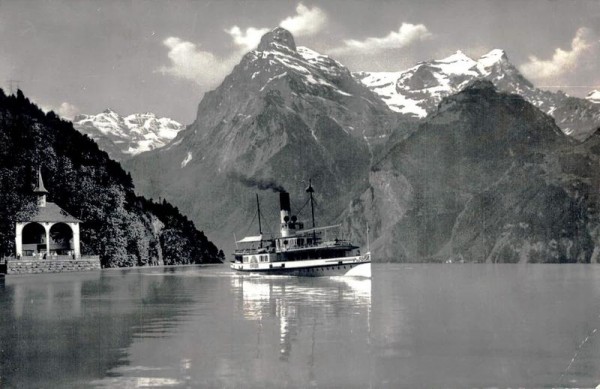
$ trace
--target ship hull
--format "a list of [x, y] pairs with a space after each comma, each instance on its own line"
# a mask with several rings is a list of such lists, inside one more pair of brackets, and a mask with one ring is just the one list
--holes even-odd
[[266, 263], [232, 263], [231, 268], [239, 272], [269, 275], [299, 276], [308, 277], [331, 276], [350, 276], [371, 278], [371, 259], [369, 254], [360, 256], [323, 259], [288, 261], [282, 261]]

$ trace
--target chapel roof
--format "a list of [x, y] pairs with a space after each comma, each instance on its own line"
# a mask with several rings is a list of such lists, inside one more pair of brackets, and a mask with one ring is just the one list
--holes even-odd
[[47, 202], [45, 207], [38, 207], [36, 214], [27, 220], [29, 222], [52, 222], [77, 223], [81, 221], [77, 219], [58, 206], [57, 204], [51, 202]]

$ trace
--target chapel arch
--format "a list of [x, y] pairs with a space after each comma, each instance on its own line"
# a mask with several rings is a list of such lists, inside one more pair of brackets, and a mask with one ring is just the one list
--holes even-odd
[[23, 255], [28, 256], [42, 254], [46, 252], [46, 230], [43, 225], [37, 222], [30, 222], [25, 224], [22, 231], [22, 247]]
[[71, 225], [63, 222], [59, 222], [52, 225], [50, 229], [50, 251], [52, 254], [65, 255], [70, 255], [73, 248], [73, 243], [74, 231]]

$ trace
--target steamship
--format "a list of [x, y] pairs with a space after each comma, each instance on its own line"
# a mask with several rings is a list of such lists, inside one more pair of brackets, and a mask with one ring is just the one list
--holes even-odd
[[312, 216], [312, 228], [304, 229], [304, 224], [298, 221], [296, 216], [290, 216], [290, 198], [288, 192], [280, 192], [280, 236], [271, 238], [262, 234], [260, 207], [257, 194], [257, 200], [259, 235], [255, 236], [249, 236], [237, 241], [231, 268], [235, 271], [272, 275], [307, 276], [348, 276], [371, 277], [371, 255], [369, 251], [361, 255], [360, 247], [353, 245], [349, 240], [339, 239], [335, 234], [335, 230], [339, 229], [340, 225], [321, 227], [315, 227], [314, 216], [313, 188], [310, 183], [306, 190], [309, 194]]

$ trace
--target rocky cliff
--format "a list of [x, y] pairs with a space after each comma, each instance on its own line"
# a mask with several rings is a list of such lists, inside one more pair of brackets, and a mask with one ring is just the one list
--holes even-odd
[[598, 166], [598, 134], [593, 134], [587, 142], [579, 144], [562, 133], [553, 120], [517, 95], [499, 93], [490, 82], [477, 81], [458, 94], [443, 99], [437, 110], [407, 139], [396, 144], [373, 167], [369, 175], [369, 188], [351, 204], [344, 217], [346, 232], [364, 241], [367, 222], [371, 226], [372, 246], [376, 257], [399, 261], [536, 262], [588, 262], [597, 258], [594, 248], [598, 241], [598, 175], [593, 168]]

